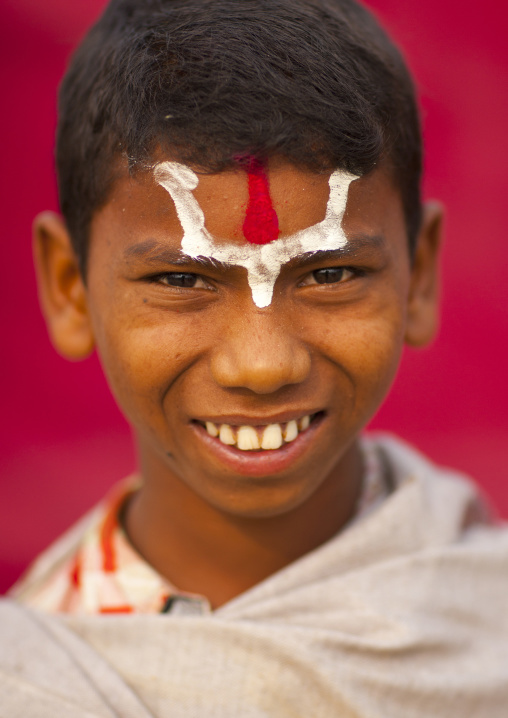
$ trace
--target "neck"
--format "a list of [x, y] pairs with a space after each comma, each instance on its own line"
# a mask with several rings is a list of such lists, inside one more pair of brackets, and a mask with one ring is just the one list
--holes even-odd
[[180, 590], [205, 596], [213, 608], [219, 607], [333, 537], [353, 517], [361, 489], [362, 463], [359, 448], [355, 443], [313, 494], [299, 506], [281, 515], [261, 518], [244, 517], [224, 513], [209, 504], [157, 459], [142, 456], [143, 486], [130, 502], [125, 512], [125, 528], [132, 544], [148, 563]]

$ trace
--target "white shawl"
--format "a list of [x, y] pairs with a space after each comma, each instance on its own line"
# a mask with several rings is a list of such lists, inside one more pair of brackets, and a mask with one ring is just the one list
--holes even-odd
[[7, 601], [0, 603], [0, 718], [81, 718], [121, 716], [127, 718], [265, 718], [506, 718], [508, 714], [508, 529], [471, 523], [478, 492], [471, 483], [455, 474], [437, 468], [396, 440], [385, 438], [378, 440], [395, 475], [397, 489], [374, 513], [208, 616], [47, 616]]

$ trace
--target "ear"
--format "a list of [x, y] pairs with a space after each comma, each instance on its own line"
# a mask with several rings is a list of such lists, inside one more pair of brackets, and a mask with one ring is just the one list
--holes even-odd
[[49, 335], [56, 350], [65, 357], [72, 360], [83, 359], [93, 351], [94, 339], [87, 304], [86, 290], [64, 221], [56, 213], [44, 212], [35, 219], [33, 230], [33, 247], [40, 305], [47, 324]]
[[443, 231], [443, 219], [444, 213], [442, 205], [437, 202], [429, 202], [424, 207], [422, 225], [417, 240], [411, 271], [411, 279], [408, 300], [408, 308], [405, 340], [408, 345], [415, 347], [421, 347], [427, 344], [435, 337], [439, 324], [439, 283], [438, 260]]

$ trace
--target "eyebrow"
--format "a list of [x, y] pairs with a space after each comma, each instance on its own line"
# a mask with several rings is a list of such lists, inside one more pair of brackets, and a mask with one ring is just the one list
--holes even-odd
[[227, 269], [229, 265], [209, 257], [192, 257], [179, 250], [167, 247], [153, 239], [149, 239], [131, 246], [125, 249], [124, 254], [124, 258], [128, 261], [132, 259], [140, 259], [145, 262], [156, 264], [168, 264], [178, 266], [187, 266], [195, 264], [201, 268], [216, 269]]
[[[197, 257], [192, 257], [177, 249], [170, 248], [153, 239], [148, 239], [124, 249], [124, 258], [128, 261], [136, 259], [155, 264], [168, 264], [176, 266], [183, 266], [196, 265], [200, 268], [227, 270], [230, 265], [210, 257], [201, 256]], [[374, 251], [382, 251], [386, 249], [386, 238], [382, 235], [358, 235], [349, 239], [345, 247], [329, 250], [318, 250], [297, 255], [286, 263], [289, 265], [301, 267], [323, 261], [344, 260], [356, 260], [361, 256]]]
[[346, 245], [342, 248], [327, 250], [318, 250], [311, 252], [306, 252], [300, 256], [296, 256], [287, 263], [291, 266], [303, 267], [318, 262], [326, 262], [336, 260], [357, 260], [373, 251], [378, 252], [386, 251], [387, 245], [386, 238], [382, 235], [358, 235], [349, 239]]

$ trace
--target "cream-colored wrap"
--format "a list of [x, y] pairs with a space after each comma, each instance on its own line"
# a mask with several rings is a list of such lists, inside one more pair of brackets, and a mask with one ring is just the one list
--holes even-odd
[[378, 509], [325, 544], [208, 616], [48, 616], [6, 601], [0, 605], [0, 714], [9, 718], [119, 716], [183, 718], [445, 718], [505, 718], [508, 714], [508, 529], [475, 523], [476, 488], [465, 479], [437, 468], [396, 440], [384, 438], [377, 440], [394, 472], [397, 489]]

